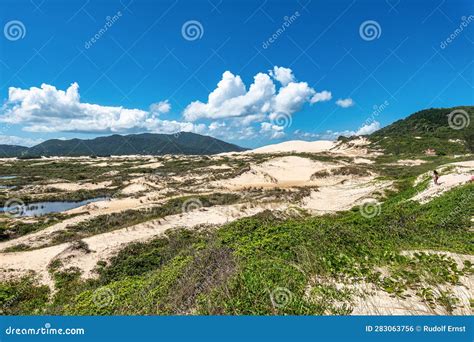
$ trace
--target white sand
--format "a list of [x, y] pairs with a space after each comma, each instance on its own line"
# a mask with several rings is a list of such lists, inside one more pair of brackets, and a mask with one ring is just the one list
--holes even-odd
[[325, 140], [311, 142], [298, 140], [284, 142], [277, 144], [265, 146], [255, 149], [243, 152], [244, 154], [253, 153], [273, 153], [286, 152], [309, 153], [316, 153], [321, 152], [328, 151], [336, 145], [333, 141], [323, 141]]
[[[382, 290], [377, 288], [373, 284], [360, 283], [349, 286], [365, 294], [364, 296], [356, 296], [354, 308], [352, 315], [445, 315], [449, 314], [444, 307], [438, 305], [432, 309], [426, 302], [423, 302], [415, 293], [411, 293], [410, 297], [401, 298], [390, 294]], [[433, 291], [437, 292], [440, 290], [447, 291], [451, 291], [459, 300], [454, 309], [453, 315], [472, 315], [472, 311], [470, 305], [470, 301], [473, 297], [474, 279], [474, 275], [465, 275], [460, 277], [460, 281], [458, 285], [454, 285], [448, 284], [435, 287]], [[458, 254], [447, 252], [425, 250], [421, 252], [432, 254], [430, 253], [442, 254], [451, 257], [462, 269], [464, 260], [468, 260], [474, 264], [474, 256]], [[412, 255], [415, 251], [401, 252], [406, 255]]]
[[130, 167], [133, 169], [151, 169], [158, 168], [164, 165], [163, 164], [162, 162], [153, 162], [155, 163], [141, 164], [136, 166]]
[[92, 190], [110, 187], [112, 183], [112, 181], [103, 181], [105, 182], [95, 183], [97, 184], [91, 183], [57, 183], [49, 184], [44, 188], [51, 189], [55, 189], [63, 191], [71, 191], [88, 190]]
[[115, 199], [93, 202], [81, 207], [75, 208], [65, 212], [65, 214], [81, 214], [62, 221], [39, 231], [35, 232], [16, 238], [16, 239], [0, 242], [0, 250], [20, 244], [25, 244], [32, 247], [36, 247], [44, 244], [48, 242], [52, 236], [53, 233], [63, 230], [69, 225], [76, 225], [84, 221], [101, 215], [114, 213], [130, 209], [140, 209], [150, 207], [160, 202], [151, 203], [144, 197], [139, 198], [133, 198]]
[[311, 181], [311, 176], [316, 172], [324, 170], [329, 170], [339, 167], [334, 163], [314, 161], [308, 158], [304, 158], [296, 156], [288, 156], [273, 158], [260, 164], [252, 164], [250, 170], [232, 179], [228, 179], [214, 182], [213, 185], [219, 187], [223, 187], [231, 189], [239, 189], [247, 187], [289, 187], [309, 185], [313, 185], [317, 183]]
[[353, 163], [358, 164], [373, 164], [374, 162], [373, 160], [365, 158], [354, 158]]
[[223, 164], [219, 165], [213, 165], [203, 168], [203, 169], [220, 170], [231, 169], [232, 167], [226, 164]]
[[357, 180], [347, 181], [340, 184], [329, 186], [323, 186], [318, 188], [318, 190], [311, 192], [310, 196], [303, 199], [303, 208], [308, 209], [319, 214], [348, 210], [358, 204], [362, 204], [364, 200], [370, 197], [374, 192], [383, 190], [389, 187], [393, 183], [389, 182], [380, 182], [370, 181], [366, 179], [361, 179]]
[[92, 166], [101, 167], [105, 167], [116, 166], [120, 166], [124, 163], [118, 162], [101, 162], [97, 163], [93, 163], [95, 164]]
[[[99, 260], [107, 260], [119, 250], [132, 242], [144, 241], [160, 235], [169, 229], [180, 227], [191, 228], [201, 225], [220, 225], [244, 217], [254, 215], [267, 209], [284, 209], [285, 207], [273, 204], [251, 207], [240, 205], [217, 206], [186, 212], [182, 214], [169, 216], [163, 219], [155, 220], [118, 230], [89, 237], [83, 240], [92, 252], [88, 253], [79, 253], [70, 251], [70, 244], [66, 243], [60, 245], [29, 251], [10, 253], [0, 253], [0, 268], [4, 271], [0, 274], [0, 278], [9, 279], [12, 275], [25, 274], [31, 271], [36, 272], [39, 277], [39, 281], [50, 286], [53, 284], [47, 269], [50, 262], [56, 258], [66, 259], [67, 267], [78, 267], [84, 272], [82, 276], [87, 278], [94, 276], [93, 270]], [[10, 269], [15, 273], [10, 273]]]
[[144, 183], [136, 183], [129, 185], [123, 189], [121, 191], [122, 194], [127, 195], [137, 194], [138, 193], [148, 191], [152, 189], [150, 186]]
[[400, 159], [402, 160], [398, 160], [396, 164], [400, 165], [409, 166], [417, 166], [426, 163], [426, 161], [418, 159]]
[[277, 144], [270, 145], [243, 152], [241, 154], [257, 154], [280, 153], [324, 153], [322, 152], [350, 156], [364, 156], [368, 154], [368, 150], [364, 147], [371, 143], [369, 140], [363, 137], [361, 137], [345, 143], [325, 140], [315, 141], [310, 141], [312, 142], [298, 140], [288, 141]]
[[434, 182], [430, 182], [427, 189], [423, 190], [410, 199], [422, 203], [426, 203], [434, 198], [439, 196], [457, 186], [468, 183], [471, 179], [471, 174], [448, 174], [440, 176], [438, 181], [440, 185], [435, 185]]
[[[446, 164], [438, 168], [438, 172], [447, 174], [441, 174], [438, 180], [439, 185], [435, 185], [433, 181], [430, 181], [426, 189], [418, 193], [410, 199], [423, 203], [427, 203], [432, 199], [439, 196], [455, 187], [465, 184], [471, 181], [472, 177], [474, 174], [474, 160], [469, 161], [459, 162]], [[419, 175], [415, 181], [415, 185], [417, 185], [421, 182], [431, 177], [432, 171]]]

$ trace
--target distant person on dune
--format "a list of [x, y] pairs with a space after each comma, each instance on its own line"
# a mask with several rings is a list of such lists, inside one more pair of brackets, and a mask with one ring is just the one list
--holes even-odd
[[438, 181], [439, 177], [439, 175], [437, 171], [435, 169], [433, 172], [433, 181], [435, 185], [439, 185]]

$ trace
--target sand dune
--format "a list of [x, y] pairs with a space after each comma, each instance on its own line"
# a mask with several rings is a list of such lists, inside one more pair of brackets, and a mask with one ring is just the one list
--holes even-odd
[[[337, 155], [352, 156], [356, 157], [359, 156], [366, 156], [368, 153], [367, 145], [370, 144], [369, 140], [363, 137], [358, 138], [347, 142], [330, 141], [326, 140], [310, 141], [294, 140], [265, 146], [242, 152], [240, 154], [264, 154], [287, 153], [329, 153]], [[372, 150], [372, 155], [375, 156], [381, 154]]]
[[89, 190], [93, 190], [105, 188], [110, 188], [112, 181], [103, 181], [105, 182], [95, 183], [70, 183], [72, 182], [66, 183], [56, 183], [50, 184], [45, 187], [46, 189], [51, 188], [64, 191], [70, 191]]
[[[439, 172], [441, 172], [438, 182], [439, 184], [435, 186], [434, 182], [430, 181], [427, 188], [415, 195], [412, 200], [422, 203], [427, 203], [432, 199], [439, 196], [453, 188], [467, 183], [471, 181], [474, 173], [474, 161], [466, 161], [464, 162], [459, 162], [447, 164], [439, 168]], [[415, 185], [432, 176], [430, 171], [419, 176], [415, 182]]]
[[303, 200], [303, 207], [320, 214], [345, 210], [349, 210], [356, 205], [362, 204], [363, 200], [369, 198], [374, 192], [386, 189], [393, 183], [391, 182], [376, 182], [371, 180], [357, 179], [359, 180], [355, 180], [345, 182], [332, 186], [328, 186], [318, 187], [318, 191], [312, 191], [310, 196], [304, 199]]
[[277, 144], [269, 145], [243, 152], [244, 154], [253, 153], [263, 153], [261, 154], [270, 153], [288, 152], [307, 153], [315, 153], [327, 151], [335, 147], [335, 143], [332, 141], [324, 141], [326, 140], [307, 142], [309, 141], [294, 140], [292, 141], [288, 141]]
[[94, 276], [93, 270], [99, 260], [107, 260], [119, 250], [132, 242], [144, 241], [160, 235], [169, 229], [180, 227], [191, 228], [201, 225], [218, 225], [227, 223], [243, 217], [254, 215], [267, 209], [282, 209], [286, 207], [272, 204], [249, 207], [239, 205], [216, 206], [188, 212], [142, 223], [129, 227], [93, 236], [83, 239], [91, 251], [87, 253], [74, 250], [69, 243], [29, 251], [9, 253], [0, 253], [0, 267], [3, 271], [0, 275], [0, 279], [10, 279], [12, 275], [11, 270], [17, 275], [26, 274], [33, 271], [38, 275], [39, 281], [52, 287], [53, 282], [48, 271], [48, 266], [51, 261], [58, 258], [67, 260], [67, 267], [78, 267], [84, 272], [82, 277], [89, 278]]
[[[314, 161], [310, 159], [296, 156], [287, 156], [274, 158], [262, 163], [251, 165], [250, 170], [244, 172], [240, 175], [234, 178], [215, 182], [214, 185], [218, 187], [223, 187], [231, 189], [237, 189], [245, 187], [288, 187], [314, 185], [318, 182], [312, 181], [312, 175], [316, 172], [324, 170], [331, 170], [340, 166], [336, 163]], [[330, 182], [330, 180], [325, 181]]]

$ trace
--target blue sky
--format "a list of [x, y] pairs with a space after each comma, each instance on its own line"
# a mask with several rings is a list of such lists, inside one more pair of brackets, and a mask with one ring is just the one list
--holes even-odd
[[342, 135], [369, 133], [421, 109], [474, 104], [474, 3], [470, 1], [397, 1], [318, 1], [314, 0], [284, 1], [156, 1], [146, 0], [97, 1], [1, 0], [0, 21], [3, 34], [0, 38], [0, 143], [32, 144], [50, 138], [90, 138], [101, 135], [147, 132], [174, 133], [182, 129], [210, 135], [248, 147], [296, 139], [312, 140], [329, 139]]

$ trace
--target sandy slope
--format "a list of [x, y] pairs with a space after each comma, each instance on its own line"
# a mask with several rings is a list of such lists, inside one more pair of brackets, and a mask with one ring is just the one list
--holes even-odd
[[131, 169], [154, 169], [163, 166], [163, 163], [161, 162], [152, 162], [154, 163], [143, 164], [131, 167], [133, 168]]
[[[240, 154], [264, 154], [287, 153], [328, 153], [336, 155], [350, 156], [357, 157], [367, 156], [369, 152], [366, 146], [370, 144], [369, 140], [363, 137], [358, 138], [345, 143], [334, 141], [321, 140], [317, 141], [304, 141], [298, 140], [288, 141], [276, 144], [265, 146], [248, 151], [240, 152]], [[371, 154], [375, 156], [381, 153], [372, 150]]]
[[[366, 295], [356, 297], [356, 301], [352, 315], [444, 315], [448, 314], [445, 309], [439, 305], [433, 308], [423, 301], [413, 293], [410, 297], [401, 298], [390, 294], [380, 289], [377, 289], [373, 284], [359, 283], [351, 286]], [[450, 290], [460, 300], [453, 312], [454, 315], [471, 315], [472, 311], [470, 305], [474, 288], [474, 275], [460, 277], [460, 282], [456, 285], [443, 285], [435, 288], [435, 292], [441, 290], [445, 291]], [[464, 259], [474, 263], [474, 256], [446, 252], [425, 250], [420, 252], [432, 254], [432, 253], [445, 255], [454, 259], [460, 268], [463, 268]], [[406, 251], [401, 254], [410, 255], [418, 251]]]
[[83, 277], [92, 277], [94, 268], [99, 260], [106, 260], [129, 243], [147, 240], [161, 234], [169, 229], [180, 227], [190, 228], [201, 225], [221, 225], [243, 217], [250, 216], [267, 209], [283, 209], [285, 208], [274, 204], [268, 204], [250, 208], [240, 205], [218, 206], [202, 209], [147, 222], [130, 227], [89, 237], [83, 240], [88, 246], [91, 251], [90, 253], [80, 252], [71, 249], [69, 242], [60, 245], [29, 251], [10, 253], [0, 253], [0, 267], [3, 271], [0, 275], [0, 279], [9, 279], [12, 275], [9, 270], [13, 270], [15, 275], [27, 273], [31, 271], [36, 272], [41, 282], [50, 285], [54, 285], [47, 269], [50, 262], [56, 258], [67, 260], [65, 264], [69, 267], [78, 267], [84, 272]]
[[84, 206], [73, 209], [66, 212], [71, 214], [78, 213], [83, 213], [73, 217], [36, 232], [28, 234], [12, 240], [8, 240], [0, 243], [0, 250], [20, 244], [25, 244], [32, 247], [36, 247], [47, 242], [53, 233], [64, 229], [69, 225], [76, 225], [83, 221], [96, 217], [96, 216], [118, 212], [129, 209], [136, 209], [145, 208], [156, 204], [149, 203], [142, 204], [140, 198], [127, 198], [123, 199], [116, 199], [100, 201], [88, 204]]
[[321, 152], [328, 151], [332, 148], [334, 148], [335, 144], [333, 141], [323, 141], [325, 140], [311, 142], [298, 140], [294, 140], [292, 141], [288, 141], [277, 144], [269, 145], [243, 152], [243, 154], [256, 153], [277, 153], [284, 152], [313, 153], [317, 153]]
[[51, 188], [64, 191], [70, 191], [89, 190], [93, 190], [105, 188], [109, 187], [109, 189], [112, 182], [113, 181], [103, 181], [105, 182], [95, 183], [74, 183], [70, 182], [66, 183], [55, 183], [49, 184], [45, 187], [46, 189]]
[[[412, 199], [421, 203], [427, 203], [432, 199], [439, 196], [455, 187], [465, 184], [471, 181], [472, 177], [474, 174], [474, 160], [471, 161], [459, 162], [447, 164], [439, 168], [440, 173], [446, 172], [446, 174], [441, 174], [438, 181], [439, 185], [436, 185], [431, 181], [426, 189], [416, 194]], [[419, 183], [430, 176], [432, 172], [428, 172], [418, 177], [415, 184]]]
[[320, 214], [338, 211], [348, 210], [358, 204], [362, 204], [364, 200], [370, 198], [373, 193], [377, 191], [382, 191], [390, 186], [393, 182], [376, 182], [369, 178], [364, 179], [355, 179], [340, 183], [335, 185], [318, 187], [318, 191], [312, 191], [310, 196], [303, 199], [303, 208], [308, 209]]
[[274, 158], [262, 163], [251, 165], [249, 170], [234, 178], [230, 179], [221, 180], [213, 183], [214, 186], [237, 190], [246, 187], [289, 187], [314, 185], [318, 183], [310, 178], [316, 172], [324, 170], [330, 170], [338, 167], [338, 164], [325, 162], [314, 161], [308, 158], [304, 158], [296, 156], [287, 156]]

